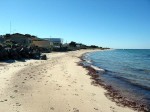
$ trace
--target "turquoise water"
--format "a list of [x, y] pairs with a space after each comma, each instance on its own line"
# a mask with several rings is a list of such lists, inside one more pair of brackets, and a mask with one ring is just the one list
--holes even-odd
[[129, 50], [112, 50], [96, 52], [86, 54], [86, 58], [90, 61], [92, 65], [96, 66], [105, 70], [105, 73], [101, 74], [100, 76], [102, 80], [109, 85], [112, 85], [115, 89], [120, 91], [125, 97], [130, 97], [130, 99], [137, 100], [135, 101], [140, 102], [148, 104], [150, 107], [150, 50], [135, 50], [131, 49]]

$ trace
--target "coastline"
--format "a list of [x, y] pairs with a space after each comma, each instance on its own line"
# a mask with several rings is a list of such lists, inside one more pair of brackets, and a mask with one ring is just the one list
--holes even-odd
[[80, 61], [78, 65], [83, 67], [84, 68], [88, 70], [88, 75], [91, 76], [92, 82], [93, 85], [95, 86], [99, 86], [103, 88], [108, 91], [105, 94], [106, 97], [112, 101], [117, 103], [117, 105], [125, 107], [128, 107], [134, 109], [135, 111], [144, 112], [149, 112], [149, 108], [147, 104], [145, 104], [138, 102], [135, 100], [131, 100], [130, 98], [126, 97], [123, 95], [122, 95], [120, 91], [115, 89], [114, 87], [113, 89], [113, 86], [106, 83], [101, 79], [101, 75], [105, 72], [105, 70], [96, 66], [92, 65], [92, 63], [87, 60], [86, 57], [87, 53], [85, 53], [79, 58], [83, 61]]
[[91, 83], [93, 82], [87, 72], [90, 72], [77, 64], [81, 61], [80, 58], [83, 54], [89, 52], [93, 52], [93, 50], [81, 50], [79, 51], [73, 51], [66, 53], [53, 53], [47, 54], [49, 59], [45, 61], [31, 60], [24, 62], [20, 62], [9, 64], [5, 66], [0, 68], [1, 69], [0, 76], [1, 85], [0, 86], [1, 90], [0, 95], [0, 111], [7, 112], [40, 112], [44, 111], [45, 112], [49, 111], [62, 112], [113, 112], [111, 111], [120, 112], [133, 112], [135, 111], [127, 107], [123, 107], [119, 106], [114, 102], [110, 101], [105, 95], [106, 91], [103, 87], [93, 86]]

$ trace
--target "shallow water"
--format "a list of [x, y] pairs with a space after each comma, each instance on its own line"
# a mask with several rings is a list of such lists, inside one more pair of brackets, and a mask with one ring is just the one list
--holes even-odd
[[85, 55], [86, 60], [92, 64], [92, 65], [96, 66], [105, 70], [105, 72], [100, 76], [102, 80], [104, 80], [108, 85], [112, 85], [115, 89], [120, 91], [125, 97], [130, 97], [130, 99], [132, 99], [138, 102], [144, 103], [150, 106], [150, 50], [135, 50], [131, 49], [129, 50], [114, 50], [104, 51], [89, 53]]

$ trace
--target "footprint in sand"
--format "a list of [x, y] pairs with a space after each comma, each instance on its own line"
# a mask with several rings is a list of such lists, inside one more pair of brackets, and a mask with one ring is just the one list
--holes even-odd
[[116, 112], [114, 107], [111, 106], [110, 108], [112, 112]]
[[17, 106], [21, 106], [21, 104], [17, 102], [16, 105]]
[[71, 82], [74, 83], [76, 83], [76, 81]]
[[14, 90], [15, 93], [19, 92], [17, 91], [19, 90]]
[[78, 94], [74, 94], [72, 95], [79, 96]]
[[24, 94], [22, 94], [20, 95], [24, 96]]
[[14, 99], [15, 97], [14, 96], [10, 96], [10, 98]]
[[18, 85], [15, 85], [15, 87], [18, 87]]
[[76, 108], [73, 108], [73, 112], [78, 112], [80, 111]]
[[54, 107], [49, 108], [52, 110], [54, 110]]
[[98, 108], [94, 108], [94, 110], [98, 110]]
[[5, 99], [3, 100], [0, 101], [1, 102], [5, 102], [9, 100]]

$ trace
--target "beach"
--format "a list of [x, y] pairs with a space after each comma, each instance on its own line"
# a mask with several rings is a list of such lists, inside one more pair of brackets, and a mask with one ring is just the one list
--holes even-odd
[[58, 112], [136, 112], [130, 108], [119, 106], [110, 100], [105, 96], [106, 90], [99, 86], [95, 86], [91, 84], [92, 80], [88, 74], [88, 70], [77, 64], [81, 61], [80, 57], [85, 53], [89, 52], [93, 52], [95, 50], [77, 50], [79, 51], [74, 51], [58, 53], [50, 53], [46, 54], [49, 60], [26, 60], [26, 62], [22, 62], [18, 61], [13, 63], [0, 63], [0, 112]]

